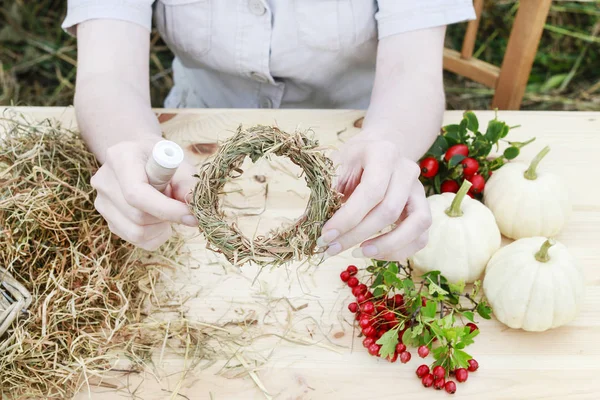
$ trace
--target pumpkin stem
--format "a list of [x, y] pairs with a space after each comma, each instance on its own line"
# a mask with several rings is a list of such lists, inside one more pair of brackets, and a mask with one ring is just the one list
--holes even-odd
[[461, 204], [465, 196], [472, 185], [473, 184], [465, 179], [459, 190], [456, 194], [449, 208], [444, 212], [450, 217], [459, 217], [463, 215], [461, 208]]
[[547, 146], [541, 150], [534, 158], [530, 164], [529, 168], [524, 172], [524, 177], [529, 180], [533, 180], [537, 179], [537, 175], [536, 170], [541, 160], [547, 155], [550, 150], [550, 146]]
[[550, 260], [550, 258], [548, 252], [551, 246], [552, 247], [556, 242], [552, 239], [547, 239], [542, 245], [540, 249], [535, 255], [536, 260], [540, 262], [544, 262], [544, 263]]

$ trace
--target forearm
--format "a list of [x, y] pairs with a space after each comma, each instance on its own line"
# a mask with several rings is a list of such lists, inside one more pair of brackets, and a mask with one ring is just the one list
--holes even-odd
[[379, 42], [376, 77], [370, 105], [363, 124], [363, 130], [367, 135], [384, 138], [397, 144], [404, 156], [416, 161], [425, 153], [439, 132], [445, 107], [442, 66], [441, 43], [440, 36], [443, 41], [443, 28], [435, 28], [433, 32], [426, 34], [419, 32], [410, 35], [414, 37], [390, 37]]
[[75, 97], [75, 109], [78, 122], [82, 135], [91, 150], [98, 158], [102, 164], [105, 159], [105, 153], [108, 148], [117, 143], [123, 141], [147, 139], [152, 140], [158, 140], [161, 136], [160, 126], [146, 96], [111, 74], [93, 76], [77, 83], [77, 93]]

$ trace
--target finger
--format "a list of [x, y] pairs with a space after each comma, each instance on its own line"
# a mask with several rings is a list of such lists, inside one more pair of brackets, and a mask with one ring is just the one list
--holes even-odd
[[428, 231], [427, 231], [406, 246], [384, 255], [381, 258], [381, 260], [390, 261], [394, 261], [405, 262], [409, 258], [425, 247], [428, 241]]
[[[169, 198], [155, 189], [149, 184], [145, 171], [145, 165], [148, 155], [140, 151], [136, 145], [129, 148], [129, 153], [127, 154], [128, 147], [122, 146], [119, 151], [113, 152], [107, 151], [107, 162], [118, 168], [113, 168], [125, 200], [129, 205], [149, 214], [163, 221], [169, 221], [177, 223], [182, 223], [187, 225], [196, 226], [196, 222], [187, 205], [179, 201]], [[124, 151], [126, 155], [124, 158]]]
[[181, 165], [173, 177], [171, 183], [171, 187], [172, 191], [170, 195], [173, 198], [184, 203], [188, 203], [191, 199], [191, 193], [199, 179], [193, 176], [197, 172], [195, 168], [188, 163], [182, 163]]
[[350, 231], [360, 223], [370, 211], [382, 201], [388, 188], [392, 172], [389, 164], [380, 159], [368, 163], [364, 170], [360, 182], [344, 206], [334, 214], [330, 220], [324, 225], [322, 236], [318, 242], [319, 246], [323, 246], [333, 242], [334, 240]]
[[357, 257], [373, 257], [379, 254], [393, 254], [397, 249], [401, 249], [407, 246], [420, 237], [428, 230], [431, 225], [431, 215], [428, 202], [421, 184], [416, 182], [412, 191], [408, 198], [406, 206], [408, 216], [393, 230], [376, 238], [364, 242], [360, 248], [356, 249], [353, 255]]
[[112, 232], [118, 235], [122, 239], [137, 245], [151, 240], [157, 237], [166, 231], [171, 231], [170, 224], [167, 222], [162, 222], [157, 224], [142, 226], [136, 224], [123, 215], [109, 202], [102, 202], [99, 211], [108, 223]]
[[[342, 251], [354, 246], [368, 239], [379, 232], [383, 229], [397, 221], [405, 208], [410, 191], [410, 183], [406, 181], [406, 176], [402, 172], [397, 170], [392, 176], [390, 183], [384, 198], [357, 226], [347, 233], [334, 241], [339, 244]], [[377, 254], [369, 252], [377, 249], [372, 246], [361, 249], [366, 257], [372, 257]]]
[[151, 215], [133, 207], [126, 202], [114, 174], [109, 168], [105, 168], [103, 172], [99, 171], [92, 179], [91, 183], [96, 190], [98, 194], [94, 203], [97, 210], [102, 214], [101, 209], [106, 209], [106, 203], [112, 203], [119, 211], [123, 215], [133, 222], [138, 225], [149, 225], [164, 222], [159, 219]]
[[170, 239], [172, 235], [172, 229], [169, 225], [169, 229], [166, 230], [158, 236], [146, 242], [138, 244], [138, 247], [148, 251], [154, 251], [158, 249], [162, 245]]

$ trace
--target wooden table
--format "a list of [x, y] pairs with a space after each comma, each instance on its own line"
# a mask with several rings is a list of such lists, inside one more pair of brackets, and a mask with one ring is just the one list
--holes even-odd
[[[265, 357], [266, 363], [256, 370], [256, 376], [274, 399], [360, 399], [433, 398], [448, 396], [422, 387], [414, 372], [420, 361], [413, 351], [413, 360], [407, 365], [391, 364], [368, 355], [350, 324], [353, 318], [346, 308], [352, 294], [339, 280], [339, 272], [350, 263], [365, 267], [366, 260], [353, 259], [349, 251], [328, 261], [317, 269], [297, 265], [261, 273], [253, 266], [237, 269], [223, 265], [220, 258], [205, 250], [202, 238], [196, 238], [188, 244], [194, 258], [171, 276], [168, 286], [182, 296], [193, 295], [184, 305], [185, 315], [191, 320], [210, 322], [240, 319], [252, 310], [261, 324], [272, 332], [286, 334], [286, 328], [295, 332], [295, 336], [317, 344], [306, 346], [271, 338], [256, 342], [255, 351]], [[510, 329], [494, 320], [480, 322], [481, 334], [470, 350], [482, 367], [471, 375], [467, 384], [458, 384], [457, 399], [600, 399], [600, 276], [600, 192], [596, 158], [600, 151], [600, 112], [501, 112], [499, 118], [512, 125], [522, 125], [509, 134], [511, 140], [522, 141], [536, 135], [538, 141], [524, 149], [519, 159], [527, 161], [547, 143], [553, 149], [544, 162], [545, 166], [563, 177], [572, 195], [574, 213], [569, 223], [557, 239], [566, 244], [583, 265], [587, 283], [585, 303], [579, 317], [568, 326], [542, 333], [530, 333]], [[157, 110], [162, 116], [165, 135], [183, 146], [191, 160], [200, 164], [215, 148], [214, 143], [227, 137], [240, 124], [276, 124], [284, 130], [312, 128], [322, 144], [336, 146], [359, 130], [352, 125], [362, 114], [358, 111], [244, 110]], [[242, 229], [252, 235], [259, 221], [261, 231], [301, 215], [307, 191], [302, 180], [295, 179], [288, 163], [277, 161], [272, 164], [261, 162], [251, 168], [233, 186], [243, 189], [244, 195], [232, 193], [228, 201], [248, 211], [258, 213], [266, 206], [263, 215], [239, 219]], [[196, 370], [186, 376], [175, 374], [159, 383], [148, 374], [135, 393], [143, 399], [178, 398], [173, 391], [192, 399], [260, 399], [266, 397], [249, 376], [232, 379], [217, 374], [217, 366], [204, 371]], [[51, 116], [74, 127], [73, 110], [58, 108], [25, 108], [19, 109], [38, 118]], [[172, 372], [181, 371], [181, 360], [165, 357], [155, 368]], [[92, 388], [93, 399], [128, 397], [127, 393]], [[445, 114], [444, 124], [459, 122], [462, 113], [451, 111]], [[477, 112], [481, 126], [494, 116], [492, 111]], [[122, 377], [120, 383], [138, 379]], [[269, 187], [266, 202], [264, 194], [267, 183]], [[88, 398], [86, 391], [77, 398]], [[254, 177], [263, 175], [266, 181]]]

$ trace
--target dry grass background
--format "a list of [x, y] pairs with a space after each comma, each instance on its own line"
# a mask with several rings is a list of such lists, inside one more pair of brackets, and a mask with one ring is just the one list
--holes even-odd
[[[66, 0], [0, 0], [0, 104], [55, 106], [72, 104], [76, 66], [76, 41], [59, 28], [65, 13]], [[522, 108], [540, 110], [600, 110], [600, 0], [587, 1], [557, 1], [553, 4], [536, 58]], [[484, 60], [500, 65], [517, 6], [516, 1], [487, 1], [474, 53]], [[446, 87], [449, 109], [483, 109], [489, 107], [492, 91], [480, 85], [446, 72]], [[159, 107], [172, 84], [170, 67], [172, 55], [155, 30], [152, 34], [152, 51], [150, 59], [152, 104]], [[447, 45], [459, 49], [465, 24], [450, 26], [447, 36]]]

